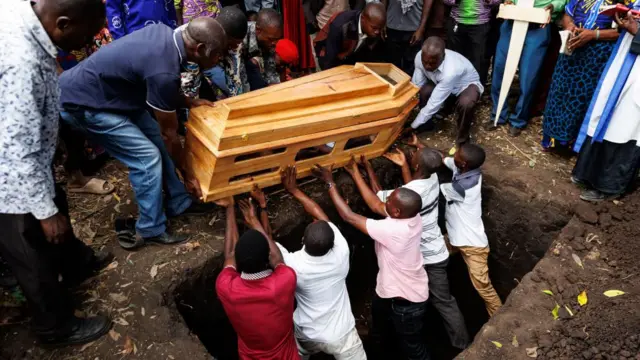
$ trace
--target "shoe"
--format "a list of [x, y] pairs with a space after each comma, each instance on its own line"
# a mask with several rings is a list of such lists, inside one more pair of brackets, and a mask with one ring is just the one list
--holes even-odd
[[572, 177], [570, 179], [572, 183], [580, 187], [586, 186], [584, 185], [586, 184], [574, 176], [570, 176]]
[[167, 214], [167, 216], [172, 217], [187, 215], [200, 215], [212, 212], [217, 209], [217, 205], [213, 203], [204, 203], [194, 200], [191, 205], [180, 214]]
[[75, 274], [73, 274], [67, 279], [65, 276], [64, 283], [69, 287], [75, 287], [83, 283], [87, 280], [97, 275], [100, 271], [108, 266], [112, 262], [115, 257], [111, 252], [106, 251], [102, 250], [94, 253], [93, 257], [86, 266]]
[[84, 344], [94, 341], [108, 333], [113, 323], [106, 316], [96, 316], [85, 319], [74, 317], [71, 321], [67, 331], [62, 332], [40, 333], [36, 334], [40, 344], [46, 347], [59, 347]]
[[590, 190], [585, 190], [581, 193], [580, 198], [581, 199], [585, 201], [594, 202], [600, 202], [605, 200], [609, 200], [618, 198], [621, 195], [610, 194], [606, 194], [601, 192], [597, 190], [592, 189]]
[[169, 234], [165, 232], [160, 235], [153, 237], [148, 237], [143, 239], [145, 243], [153, 243], [167, 245], [176, 244], [184, 242], [188, 240], [189, 236], [185, 234]]
[[502, 124], [500, 124], [496, 125], [493, 121], [489, 121], [484, 124], [483, 127], [485, 131], [489, 132], [497, 130], [500, 125], [504, 125]]
[[513, 126], [510, 126], [509, 131], [509, 135], [512, 137], [518, 137], [521, 133], [523, 129], [521, 128], [517, 128]]

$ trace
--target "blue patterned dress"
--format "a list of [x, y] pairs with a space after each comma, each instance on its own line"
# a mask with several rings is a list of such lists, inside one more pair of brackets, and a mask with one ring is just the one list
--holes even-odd
[[[549, 93], [544, 113], [542, 146], [547, 149], [562, 146], [566, 147], [574, 141], [587, 111], [600, 77], [615, 44], [615, 41], [598, 41], [594, 40], [577, 49], [570, 55], [560, 54], [555, 68]], [[576, 26], [592, 30], [603, 30], [611, 28], [613, 17], [598, 14], [599, 7], [614, 4], [614, 0], [570, 0], [565, 9], [566, 14], [572, 17]]]

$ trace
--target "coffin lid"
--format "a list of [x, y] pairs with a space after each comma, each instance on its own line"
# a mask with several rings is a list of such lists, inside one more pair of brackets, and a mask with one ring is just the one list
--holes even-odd
[[354, 66], [342, 66], [217, 102], [215, 107], [203, 106], [192, 110], [188, 124], [194, 135], [211, 151], [217, 155], [221, 151], [238, 148], [345, 127], [398, 116], [413, 98], [417, 88], [410, 82], [410, 77], [392, 64], [380, 63], [358, 63]]

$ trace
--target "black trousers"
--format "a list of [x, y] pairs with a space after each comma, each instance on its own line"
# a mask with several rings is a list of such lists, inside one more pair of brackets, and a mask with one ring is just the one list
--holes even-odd
[[[476, 85], [471, 84], [459, 94], [456, 100], [456, 115], [457, 129], [456, 144], [459, 145], [469, 141], [471, 125], [474, 119], [475, 107], [480, 97], [480, 92]], [[422, 108], [426, 105], [436, 85], [432, 82], [428, 82], [419, 90], [419, 107]], [[451, 99], [451, 95], [447, 101], [447, 102]]]
[[485, 54], [487, 43], [487, 38], [490, 28], [490, 24], [468, 25], [456, 23], [451, 17], [447, 21], [447, 47], [452, 50], [461, 54], [467, 58], [473, 65], [480, 77], [480, 82], [486, 85], [488, 70], [488, 63]]
[[[94, 258], [94, 251], [72, 235], [62, 244], [55, 245], [48, 242], [45, 237], [39, 221], [32, 214], [0, 214], [0, 228], [4, 232], [0, 239], [0, 254], [7, 263], [18, 281], [28, 302], [33, 318], [32, 328], [35, 332], [46, 334], [50, 332], [64, 331], [69, 319], [73, 316], [73, 304], [68, 291], [59, 280], [59, 274], [66, 280], [71, 280], [82, 276], [88, 265]], [[56, 196], [54, 200], [61, 214], [68, 216], [68, 206], [65, 193], [60, 187], [56, 186]]]
[[447, 272], [448, 258], [440, 263], [424, 265], [427, 272], [429, 281], [429, 297], [428, 302], [432, 304], [442, 317], [444, 325], [452, 345], [457, 348], [462, 349], [466, 348], [469, 343], [469, 337], [464, 318], [458, 306], [456, 299], [451, 295]]
[[64, 143], [67, 152], [67, 156], [64, 164], [64, 168], [68, 175], [74, 171], [81, 170], [85, 162], [84, 146], [85, 142], [85, 135], [73, 129], [72, 127], [61, 120], [60, 125], [59, 137]]
[[420, 51], [422, 44], [421, 42], [412, 46], [410, 44], [410, 40], [414, 32], [412, 31], [401, 31], [388, 28], [387, 31], [387, 38], [385, 42], [387, 49], [387, 56], [389, 57], [389, 61], [398, 67], [410, 76], [413, 75], [415, 65], [414, 64], [416, 54]]
[[[396, 343], [400, 348], [404, 356], [402, 358], [410, 360], [429, 360], [429, 356], [423, 332], [425, 320], [426, 302], [415, 303], [402, 299], [395, 298], [391, 299], [385, 299], [375, 295], [371, 307], [373, 325], [372, 330], [372, 338], [380, 345], [384, 344], [389, 345], [389, 340], [394, 339]], [[381, 354], [389, 348], [384, 349], [376, 349]], [[394, 358], [401, 358], [396, 355]]]

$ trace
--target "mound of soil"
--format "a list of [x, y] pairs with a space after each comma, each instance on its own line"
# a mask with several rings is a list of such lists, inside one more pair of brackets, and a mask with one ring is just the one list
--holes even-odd
[[[613, 359], [619, 360], [640, 359], [640, 285], [637, 280], [638, 273], [637, 260], [640, 255], [640, 244], [636, 241], [640, 236], [640, 229], [634, 216], [640, 204], [640, 194], [636, 193], [620, 201], [603, 203], [598, 205], [580, 203], [575, 206], [575, 215], [553, 243], [546, 256], [540, 261], [532, 272], [526, 275], [501, 309], [483, 328], [476, 338], [473, 346], [460, 355], [460, 359]], [[604, 294], [611, 290], [619, 290], [625, 293], [611, 298]], [[587, 303], [581, 306], [577, 300], [582, 291], [586, 293]], [[552, 311], [557, 308], [557, 315]]]

